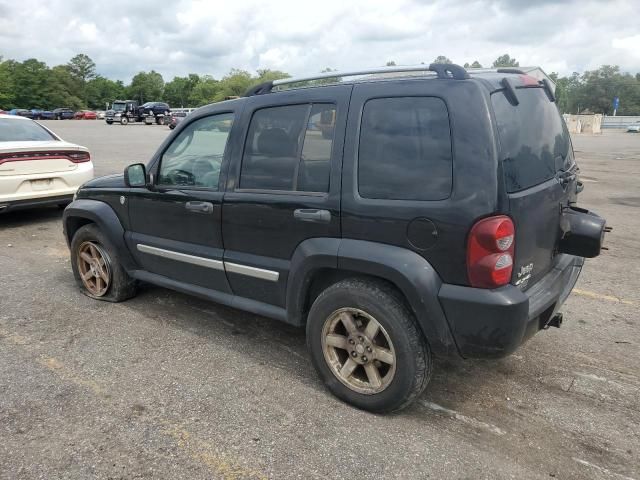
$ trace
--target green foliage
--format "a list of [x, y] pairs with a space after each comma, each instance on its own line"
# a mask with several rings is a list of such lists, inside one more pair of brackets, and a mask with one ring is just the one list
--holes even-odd
[[493, 62], [492, 66], [493, 68], [508, 67], [519, 67], [519, 62], [515, 58], [511, 58], [508, 54], [505, 54], [500, 56]]
[[[73, 57], [67, 64], [50, 67], [34, 58], [20, 62], [0, 57], [0, 108], [6, 110], [13, 108], [36, 108], [51, 109], [59, 107], [103, 109], [117, 99], [131, 98], [142, 103], [149, 101], [166, 101], [171, 107], [196, 107], [242, 95], [252, 86], [260, 83], [290, 77], [287, 73], [276, 70], [262, 69], [253, 74], [243, 70], [233, 69], [219, 80], [209, 75], [189, 74], [183, 77], [178, 76], [165, 84], [161, 74], [155, 71], [141, 72], [135, 75], [128, 86], [97, 74], [95, 62], [84, 53]], [[598, 69], [563, 77], [551, 72], [550, 78], [556, 83], [556, 96], [559, 109], [564, 113], [597, 113], [612, 114], [612, 101], [615, 96], [620, 97], [619, 115], [640, 115], [640, 73], [632, 74], [621, 72], [618, 66], [604, 65]], [[520, 63], [506, 53], [493, 61], [493, 67], [517, 67]], [[342, 80], [338, 76], [304, 83], [304, 86], [338, 83]], [[437, 56], [434, 63], [452, 63], [446, 56]], [[465, 68], [482, 68], [477, 60], [471, 64], [465, 63]], [[326, 68], [321, 73], [332, 72], [332, 68]], [[396, 62], [390, 61], [386, 65], [393, 66]]]
[[481, 64], [476, 60], [471, 64], [467, 63], [464, 64], [464, 68], [483, 68]]
[[123, 99], [126, 95], [126, 90], [124, 84], [120, 81], [114, 81], [99, 75], [87, 82], [86, 86], [87, 106], [91, 109], [101, 110], [106, 108], [106, 106], [111, 104], [114, 100]]
[[127, 96], [133, 100], [137, 100], [141, 104], [150, 101], [157, 101], [161, 99], [164, 89], [164, 81], [162, 75], [153, 70], [149, 72], [140, 72], [133, 77], [130, 85], [126, 88]]
[[449, 64], [453, 63], [448, 57], [441, 55], [440, 55], [436, 57], [432, 63], [443, 64]]

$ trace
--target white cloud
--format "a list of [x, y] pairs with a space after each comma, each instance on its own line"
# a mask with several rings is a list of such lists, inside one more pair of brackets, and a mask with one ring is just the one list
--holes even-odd
[[234, 67], [253, 71], [259, 68], [275, 68], [299, 75], [317, 72], [327, 67], [345, 69], [384, 65], [389, 59], [401, 64], [427, 63], [443, 54], [460, 64], [477, 60], [488, 66], [499, 54], [508, 53], [522, 64], [539, 65], [546, 70], [563, 74], [596, 68], [602, 64], [619, 64], [623, 71], [640, 72], [640, 54], [637, 22], [640, 12], [640, 2], [633, 0], [600, 1], [594, 0], [476, 0], [472, 1], [376, 0], [271, 1], [243, 0], [222, 3], [203, 0], [179, 0], [159, 3], [154, 0], [111, 0], [107, 2], [88, 2], [84, 0], [0, 0], [0, 56], [21, 60], [34, 57], [45, 61], [50, 65], [65, 63], [76, 53], [86, 53], [95, 60], [100, 74], [127, 81], [138, 71], [156, 69], [167, 79], [192, 72], [220, 77]]

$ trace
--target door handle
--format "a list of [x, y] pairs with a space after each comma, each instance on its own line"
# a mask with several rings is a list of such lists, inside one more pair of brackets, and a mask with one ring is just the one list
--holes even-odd
[[193, 201], [189, 201], [191, 202], [187, 202], [185, 206], [187, 210], [197, 213], [209, 214], [213, 213], [213, 204], [209, 202]]
[[312, 209], [296, 209], [294, 212], [294, 218], [303, 221], [308, 222], [325, 223], [329, 223], [331, 219], [331, 215], [328, 210]]

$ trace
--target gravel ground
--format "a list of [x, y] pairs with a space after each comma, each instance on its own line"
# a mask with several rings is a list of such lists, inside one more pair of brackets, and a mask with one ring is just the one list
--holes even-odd
[[[61, 225], [61, 212], [55, 208], [9, 213], [0, 217], [0, 479], [169, 478], [173, 479], [318, 478], [549, 479], [640, 479], [640, 292], [638, 279], [640, 250], [640, 135], [608, 131], [599, 136], [575, 136], [574, 144], [586, 187], [580, 202], [606, 217], [615, 230], [606, 238], [610, 250], [588, 263], [566, 306], [564, 327], [540, 333], [510, 357], [496, 361], [438, 362], [431, 386], [413, 407], [398, 414], [383, 416], [358, 411], [333, 398], [318, 381], [306, 352], [303, 332], [277, 322], [155, 287], [144, 287], [136, 298], [120, 304], [99, 303], [80, 294], [74, 283]], [[167, 127], [138, 125], [108, 126], [99, 120], [46, 122], [64, 138], [90, 147], [98, 174], [120, 172], [126, 164], [147, 160], [169, 132]]]

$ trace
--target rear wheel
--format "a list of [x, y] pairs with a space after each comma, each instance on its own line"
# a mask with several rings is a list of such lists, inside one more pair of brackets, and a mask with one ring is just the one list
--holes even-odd
[[347, 279], [334, 284], [318, 296], [310, 310], [307, 326], [307, 341], [314, 365], [325, 384], [337, 397], [359, 408], [375, 412], [389, 412], [399, 410], [407, 406], [424, 390], [430, 379], [432, 366], [431, 352], [411, 313], [395, 290], [385, 283], [359, 279]]
[[78, 229], [71, 242], [71, 260], [74, 276], [82, 292], [92, 298], [114, 302], [122, 301], [136, 295], [136, 283], [126, 272], [118, 260], [117, 252], [100, 229], [94, 224], [88, 224]]

